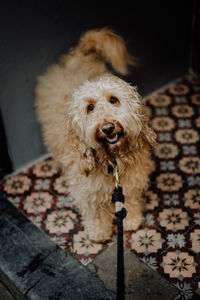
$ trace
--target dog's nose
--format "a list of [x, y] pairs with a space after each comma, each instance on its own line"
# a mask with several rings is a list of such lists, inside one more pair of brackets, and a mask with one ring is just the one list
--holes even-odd
[[105, 123], [107, 124], [103, 124], [101, 128], [102, 132], [103, 132], [107, 135], [111, 135], [115, 128], [115, 125], [112, 123]]

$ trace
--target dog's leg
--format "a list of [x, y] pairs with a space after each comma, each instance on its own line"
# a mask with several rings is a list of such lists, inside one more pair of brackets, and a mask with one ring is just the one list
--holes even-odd
[[89, 209], [89, 207], [86, 213], [85, 209], [83, 214], [82, 212], [82, 214], [84, 221], [84, 226], [90, 240], [96, 242], [105, 242], [112, 238], [113, 231], [114, 227], [113, 223], [113, 220], [114, 214], [110, 213], [107, 208]]
[[132, 198], [127, 198], [126, 196], [125, 201], [125, 207], [127, 211], [127, 215], [125, 219], [124, 220], [124, 230], [137, 230], [141, 224], [143, 219], [143, 213], [144, 203], [141, 199], [141, 201], [134, 201], [134, 199]]

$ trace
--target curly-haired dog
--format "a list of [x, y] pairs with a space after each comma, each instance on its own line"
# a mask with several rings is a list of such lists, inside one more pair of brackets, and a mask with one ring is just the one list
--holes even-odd
[[125, 206], [128, 213], [124, 223], [124, 230], [136, 230], [141, 223], [144, 202], [142, 195], [148, 185], [148, 178], [153, 166], [150, 156], [150, 147], [155, 145], [155, 134], [149, 126], [147, 117], [144, 112], [144, 107], [135, 87], [109, 72], [106, 63], [110, 63], [114, 70], [124, 76], [127, 72], [127, 65], [132, 63], [132, 58], [129, 54], [122, 38], [110, 30], [104, 29], [87, 31], [81, 38], [78, 46], [70, 50], [69, 54], [62, 56], [58, 64], [51, 66], [45, 74], [38, 78], [38, 84], [36, 90], [36, 107], [38, 118], [42, 125], [44, 140], [49, 150], [53, 153], [54, 157], [61, 165], [71, 193], [74, 203], [80, 210], [89, 239], [98, 242], [103, 242], [111, 238], [114, 227], [114, 205], [111, 201], [111, 197], [115, 184], [113, 174], [113, 164], [117, 163], [121, 183], [125, 197]]

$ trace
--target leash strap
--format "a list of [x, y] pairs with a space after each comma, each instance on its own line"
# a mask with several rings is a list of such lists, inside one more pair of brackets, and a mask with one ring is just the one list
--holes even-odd
[[124, 279], [124, 255], [123, 234], [123, 219], [126, 217], [127, 213], [125, 208], [124, 207], [124, 197], [122, 188], [119, 184], [118, 172], [116, 171], [117, 176], [115, 176], [116, 178], [116, 185], [112, 195], [112, 201], [115, 205], [115, 207], [116, 213], [115, 213], [117, 220], [117, 300], [123, 300], [124, 298], [124, 288], [125, 284]]

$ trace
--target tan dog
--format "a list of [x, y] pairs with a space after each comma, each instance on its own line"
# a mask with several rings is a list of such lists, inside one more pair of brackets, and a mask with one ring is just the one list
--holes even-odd
[[144, 108], [140, 97], [135, 87], [108, 72], [106, 63], [110, 63], [114, 70], [122, 74], [127, 74], [127, 65], [132, 63], [132, 59], [125, 46], [123, 39], [112, 31], [106, 29], [87, 31], [81, 38], [79, 44], [66, 55], [62, 56], [59, 63], [50, 67], [45, 75], [39, 78], [36, 90], [36, 105], [38, 118], [42, 125], [45, 143], [56, 159], [61, 165], [69, 187], [69, 191], [74, 200], [74, 204], [79, 208], [83, 218], [84, 225], [90, 239], [97, 242], [103, 242], [110, 239], [114, 228], [113, 221], [115, 217], [114, 212], [114, 205], [111, 201], [111, 197], [115, 184], [113, 173], [113, 165], [116, 161], [119, 172], [120, 180], [125, 196], [125, 206], [128, 213], [124, 223], [124, 230], [136, 230], [142, 222], [142, 212], [144, 204], [142, 193], [148, 188], [148, 178], [153, 166], [150, 156], [150, 146], [155, 146], [155, 134], [149, 126], [147, 117], [144, 112]]

